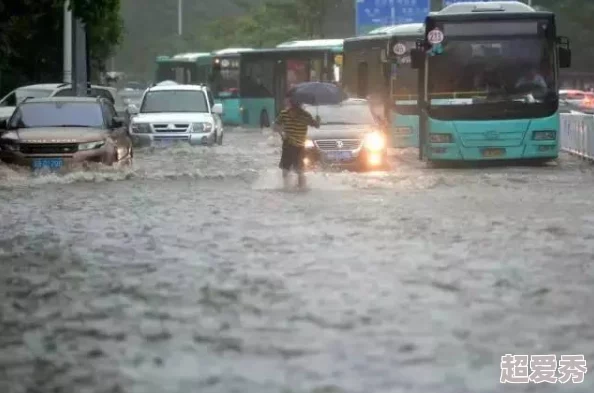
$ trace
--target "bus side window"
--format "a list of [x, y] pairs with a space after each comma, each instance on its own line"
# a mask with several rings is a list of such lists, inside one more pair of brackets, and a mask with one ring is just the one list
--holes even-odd
[[205, 83], [209, 82], [209, 66], [205, 65], [203, 65], [198, 67], [198, 82], [201, 83]]
[[176, 67], [175, 70], [175, 82], [183, 84], [184, 82], [184, 69], [180, 67]]
[[357, 87], [357, 98], [366, 98], [368, 95], [368, 66], [367, 62], [362, 62], [358, 64], [357, 77], [358, 82]]

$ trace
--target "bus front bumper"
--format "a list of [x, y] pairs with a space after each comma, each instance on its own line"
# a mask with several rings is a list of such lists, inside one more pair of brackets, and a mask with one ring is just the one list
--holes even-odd
[[427, 159], [434, 161], [474, 161], [497, 160], [547, 159], [557, 159], [559, 150], [558, 143], [554, 141], [548, 142], [543, 142], [539, 143], [534, 143], [511, 147], [466, 147], [460, 146], [454, 143], [429, 143], [426, 150]]

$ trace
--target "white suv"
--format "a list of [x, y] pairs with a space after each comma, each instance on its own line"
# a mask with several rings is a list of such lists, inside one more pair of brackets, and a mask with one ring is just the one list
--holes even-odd
[[141, 100], [140, 109], [131, 104], [129, 111], [132, 115], [130, 126], [130, 133], [135, 145], [146, 146], [166, 146], [178, 142], [184, 142], [194, 145], [207, 145], [222, 144], [224, 131], [221, 117], [223, 110], [222, 104], [214, 102], [214, 96], [208, 87], [200, 85], [162, 84], [152, 87], [146, 90]]

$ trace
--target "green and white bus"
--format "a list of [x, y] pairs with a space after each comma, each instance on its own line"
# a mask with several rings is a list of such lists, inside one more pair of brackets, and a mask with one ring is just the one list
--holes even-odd
[[216, 51], [212, 53], [211, 62], [212, 73], [210, 81], [211, 88], [215, 97], [215, 101], [222, 104], [224, 109], [223, 114], [223, 123], [231, 125], [242, 125], [240, 85], [240, 68], [242, 61], [242, 54], [253, 51], [253, 48], [227, 48]]
[[[392, 146], [398, 148], [417, 147], [419, 142], [419, 121], [417, 99], [417, 88], [418, 84], [417, 71], [411, 67], [410, 50], [415, 47], [416, 41], [423, 37], [424, 27], [422, 23], [415, 23], [383, 27], [373, 30], [368, 35], [345, 39], [344, 44], [344, 69], [343, 88], [352, 96], [360, 98], [366, 98], [371, 95], [378, 95], [384, 97], [390, 97], [387, 114], [391, 127]], [[391, 50], [395, 61], [390, 67], [387, 57]], [[390, 39], [399, 38], [394, 42], [395, 48], [389, 48]]]
[[207, 52], [200, 52], [196, 53], [183, 53], [172, 56], [161, 56], [157, 57], [156, 62], [157, 67], [155, 83], [157, 83], [168, 80], [174, 81], [181, 84], [207, 84], [211, 71], [211, 54]]
[[274, 48], [242, 50], [233, 55], [217, 55], [213, 58], [215, 81], [215, 96], [223, 103], [225, 115], [224, 120], [228, 123], [252, 127], [268, 127], [276, 115], [283, 107], [285, 94], [292, 85], [308, 81], [324, 81], [339, 82], [341, 78], [342, 60], [342, 39], [333, 39], [329, 40], [309, 40], [285, 42]]
[[571, 66], [571, 52], [567, 38], [557, 36], [555, 14], [537, 10], [516, 0], [484, 3], [480, 2], [454, 4], [426, 17], [424, 38], [412, 52], [412, 66], [419, 70], [419, 85], [423, 88], [419, 97], [420, 117], [420, 157], [432, 162], [449, 161], [512, 160], [518, 159], [545, 162], [557, 158], [559, 151], [559, 69]]

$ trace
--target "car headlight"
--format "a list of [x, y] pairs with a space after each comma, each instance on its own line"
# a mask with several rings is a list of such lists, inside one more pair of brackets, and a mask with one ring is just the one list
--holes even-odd
[[151, 133], [151, 129], [149, 124], [137, 123], [133, 123], [131, 126], [131, 132], [134, 133]]
[[191, 128], [191, 132], [194, 133], [207, 133], [212, 131], [214, 127], [212, 123], [202, 122], [200, 123], [192, 123]]
[[0, 141], [0, 150], [11, 151], [19, 151], [20, 147], [19, 144], [12, 141], [3, 140], [5, 141]]
[[312, 140], [307, 139], [305, 142], [305, 148], [313, 148], [314, 146], [314, 144]]
[[79, 144], [78, 149], [80, 151], [97, 149], [101, 147], [105, 144], [105, 141], [94, 141], [96, 142], [83, 143]]
[[383, 134], [378, 132], [373, 132], [366, 135], [365, 134], [364, 143], [365, 148], [369, 150], [376, 151], [383, 150], [386, 146], [386, 142], [385, 138]]
[[556, 132], [554, 131], [534, 131], [533, 134], [533, 139], [536, 140], [555, 140], [556, 138]]

